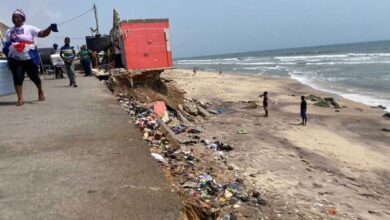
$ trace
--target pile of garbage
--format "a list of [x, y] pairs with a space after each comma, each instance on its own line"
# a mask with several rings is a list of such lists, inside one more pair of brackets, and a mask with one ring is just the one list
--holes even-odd
[[[141, 104], [132, 98], [128, 98], [126, 94], [119, 93], [117, 98], [123, 107], [127, 112], [130, 118], [142, 133], [144, 141], [148, 143], [150, 148], [151, 154], [161, 165], [167, 172], [170, 177], [173, 181], [172, 188], [181, 196], [184, 206], [183, 215], [192, 220], [195, 211], [198, 219], [208, 218], [231, 219], [242, 210], [253, 210], [254, 215], [258, 217], [267, 203], [260, 195], [258, 191], [249, 189], [245, 184], [243, 179], [231, 171], [232, 167], [228, 165], [226, 154], [233, 149], [233, 147], [214, 138], [210, 140], [202, 138], [203, 131], [195, 127], [188, 125], [183, 125], [178, 118], [176, 111], [167, 109], [165, 113], [161, 112], [157, 113], [153, 103], [149, 104]], [[179, 148], [173, 146], [172, 139], [177, 140], [180, 144]], [[161, 127], [168, 127], [169, 132], [164, 131]], [[162, 120], [162, 116], [163, 114], [166, 120]], [[157, 108], [161, 110], [165, 108]]]

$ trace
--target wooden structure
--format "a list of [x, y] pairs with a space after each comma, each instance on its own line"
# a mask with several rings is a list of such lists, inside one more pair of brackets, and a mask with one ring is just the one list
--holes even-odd
[[114, 10], [113, 27], [110, 33], [112, 43], [118, 40], [122, 56], [122, 63], [132, 79], [137, 80], [146, 80], [158, 78], [161, 73], [166, 69], [172, 68], [172, 55], [169, 36], [169, 19], [150, 19], [128, 20], [120, 21], [119, 15], [116, 9]]

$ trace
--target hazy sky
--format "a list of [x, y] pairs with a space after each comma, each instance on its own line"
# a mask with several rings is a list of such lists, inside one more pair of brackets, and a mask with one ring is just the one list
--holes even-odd
[[[174, 57], [182, 57], [239, 52], [294, 47], [365, 41], [384, 40], [390, 39], [390, 0], [234, 0], [195, 0], [191, 1], [179, 0], [93, 0], [0, 0], [0, 21], [11, 24], [11, 14], [17, 8], [22, 8], [27, 14], [27, 23], [43, 28], [54, 22], [59, 23], [78, 15], [92, 7], [94, 1], [97, 4], [100, 24], [102, 33], [108, 33], [112, 26], [112, 14], [113, 8], [118, 8], [122, 19], [155, 18], [169, 18], [171, 27], [171, 40]], [[67, 34], [71, 37], [74, 45], [85, 44], [84, 36], [90, 35], [89, 26], [95, 26], [93, 13], [89, 13], [73, 22], [59, 27], [60, 33], [51, 35], [49, 39], [39, 40], [40, 47], [50, 46], [55, 42], [62, 44], [64, 38]]]

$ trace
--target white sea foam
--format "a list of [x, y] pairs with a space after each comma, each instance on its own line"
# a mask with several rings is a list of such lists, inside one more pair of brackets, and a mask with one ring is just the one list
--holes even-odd
[[390, 57], [390, 53], [349, 53], [345, 54], [339, 54], [319, 55], [311, 55], [291, 56], [277, 56], [274, 58], [282, 61], [286, 61], [305, 60], [311, 60], [315, 59], [317, 60], [332, 59], [349, 58], [353, 58], [360, 57], [358, 58], [365, 57], [385, 57], [389, 58]]
[[[377, 97], [378, 94], [368, 93], [363, 94], [361, 90], [357, 91], [351, 88], [347, 89], [331, 89], [330, 86], [326, 86], [326, 83], [321, 83], [323, 84], [316, 83], [317, 79], [305, 76], [302, 72], [295, 71], [291, 71], [289, 74], [291, 78], [296, 80], [315, 89], [326, 92], [339, 95], [342, 97], [353, 101], [362, 103], [371, 106], [376, 106], [381, 105], [386, 107], [385, 111], [390, 112], [390, 100], [382, 97]], [[317, 75], [312, 73], [306, 75]]]
[[260, 67], [245, 67], [242, 69], [249, 70], [260, 70], [264, 68]]
[[256, 65], [254, 66], [258, 65], [260, 66], [261, 65], [274, 65], [277, 63], [271, 62], [258, 62], [256, 63], [237, 63], [237, 65], [251, 65], [249, 66]]
[[306, 63], [306, 65], [352, 65], [369, 64], [390, 64], [390, 60], [386, 61], [382, 61], [378, 60], [377, 61], [373, 60], [374, 61], [368, 61], [364, 62], [364, 61], [357, 62], [353, 61], [347, 62], [326, 62], [310, 63]]

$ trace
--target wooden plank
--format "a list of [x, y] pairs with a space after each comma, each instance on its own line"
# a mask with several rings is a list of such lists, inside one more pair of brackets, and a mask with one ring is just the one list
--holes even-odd
[[[160, 128], [165, 136], [167, 137], [174, 150], [177, 150], [181, 148], [181, 143], [185, 142], [179, 138], [171, 129], [167, 124], [154, 113], [150, 114], [155, 117], [160, 126]], [[137, 105], [142, 106], [138, 101], [134, 101]]]
[[160, 128], [163, 132], [164, 134], [168, 139], [170, 143], [174, 149], [175, 150], [177, 150], [181, 148], [181, 143], [183, 143], [183, 141], [172, 131], [170, 127], [155, 114], [153, 112], [153, 115], [157, 118], [157, 122], [160, 124]]

